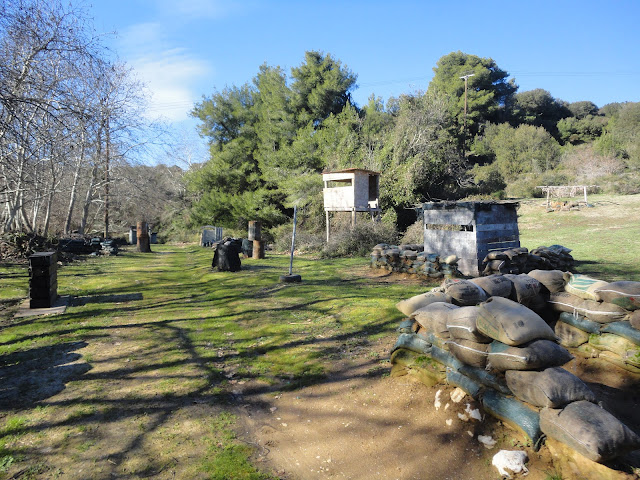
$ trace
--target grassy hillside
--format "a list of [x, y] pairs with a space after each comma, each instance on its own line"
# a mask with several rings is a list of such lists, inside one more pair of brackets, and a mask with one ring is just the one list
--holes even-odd
[[589, 274], [607, 281], [620, 280], [640, 280], [640, 195], [621, 196], [591, 195], [588, 198], [592, 208], [582, 207], [578, 210], [546, 212], [546, 201], [541, 199], [523, 201], [519, 210], [519, 223], [521, 244], [530, 249], [543, 245], [560, 244], [572, 249], [571, 253], [577, 262], [577, 270], [581, 273]]

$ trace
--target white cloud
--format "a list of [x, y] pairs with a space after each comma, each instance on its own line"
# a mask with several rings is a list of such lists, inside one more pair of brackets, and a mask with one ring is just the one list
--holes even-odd
[[121, 50], [127, 61], [133, 68], [138, 77], [149, 89], [151, 96], [147, 117], [151, 119], [162, 117], [170, 121], [181, 121], [188, 118], [188, 113], [201, 95], [195, 93], [195, 86], [200, 79], [211, 74], [212, 70], [211, 66], [205, 61], [196, 57], [183, 48], [170, 46], [162, 33], [161, 25], [156, 23], [145, 23], [132, 26], [121, 36]]

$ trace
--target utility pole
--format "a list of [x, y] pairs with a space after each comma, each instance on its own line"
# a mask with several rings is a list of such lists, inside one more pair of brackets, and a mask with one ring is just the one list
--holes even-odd
[[460, 79], [464, 79], [465, 84], [464, 105], [464, 109], [463, 132], [463, 156], [466, 151], [466, 132], [467, 110], [467, 95], [468, 83], [468, 79], [476, 74], [468, 74], [463, 76], [459, 77]]

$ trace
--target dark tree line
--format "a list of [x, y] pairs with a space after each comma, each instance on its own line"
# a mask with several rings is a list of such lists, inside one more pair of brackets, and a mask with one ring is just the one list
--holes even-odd
[[[321, 217], [321, 171], [353, 167], [381, 171], [381, 204], [391, 218], [417, 202], [432, 199], [456, 199], [471, 196], [533, 195], [535, 184], [591, 180], [593, 176], [624, 172], [631, 174], [640, 164], [638, 153], [639, 103], [612, 104], [599, 108], [590, 101], [567, 103], [541, 89], [519, 92], [515, 81], [491, 59], [455, 51], [439, 59], [427, 91], [411, 93], [386, 101], [372, 95], [366, 106], [354, 105], [350, 93], [356, 86], [356, 75], [332, 55], [314, 51], [306, 53], [302, 64], [291, 69], [289, 76], [282, 68], [262, 64], [252, 82], [215, 92], [196, 105], [191, 115], [200, 120], [200, 133], [210, 141], [210, 160], [187, 177], [187, 188], [192, 200], [190, 223], [243, 227], [249, 219], [258, 219], [271, 226], [284, 222], [292, 205], [302, 207], [307, 216]], [[465, 75], [468, 82], [465, 113]]]

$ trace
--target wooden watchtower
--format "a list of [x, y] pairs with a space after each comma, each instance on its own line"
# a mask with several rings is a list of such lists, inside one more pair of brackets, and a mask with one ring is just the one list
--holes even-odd
[[371, 214], [373, 218], [381, 211], [379, 205], [379, 181], [380, 173], [364, 169], [352, 168], [348, 169], [330, 172], [323, 172], [324, 193], [324, 208], [326, 216], [326, 233], [328, 242], [330, 235], [330, 212], [351, 212], [352, 226], [356, 226], [356, 212], [366, 212]]

